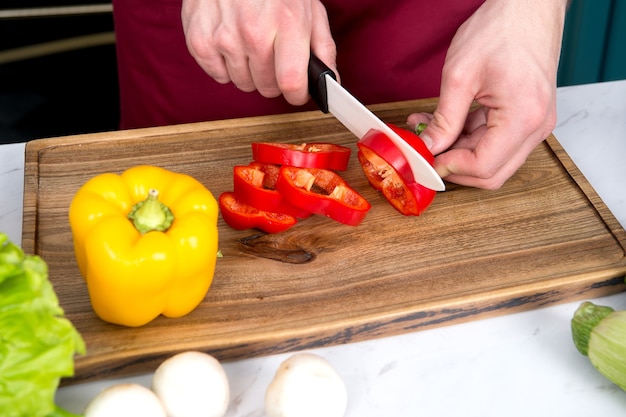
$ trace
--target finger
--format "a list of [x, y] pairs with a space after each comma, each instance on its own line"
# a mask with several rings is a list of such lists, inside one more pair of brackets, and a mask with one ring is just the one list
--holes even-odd
[[278, 86], [286, 101], [294, 105], [300, 105], [305, 104], [308, 100], [308, 80], [307, 69], [310, 52], [310, 42], [308, 37], [304, 40], [289, 42], [286, 37], [280, 35], [277, 39], [275, 48], [276, 52], [275, 65]]
[[263, 51], [257, 51], [256, 55], [250, 57], [249, 64], [251, 74], [254, 85], [260, 94], [265, 97], [271, 98], [279, 96], [281, 93], [276, 77], [273, 45], [269, 44], [270, 48], [267, 48]]
[[185, 38], [187, 47], [190, 53], [199, 65], [205, 72], [219, 83], [225, 84], [231, 81], [227, 66], [222, 53], [207, 42], [201, 31], [197, 30], [198, 26], [190, 25], [185, 26]]
[[256, 90], [264, 97], [276, 97], [281, 93], [277, 83], [275, 67], [275, 53], [274, 46], [276, 35], [280, 28], [273, 25], [276, 19], [280, 20], [280, 12], [270, 8], [269, 12], [263, 12], [263, 2], [257, 2], [256, 7], [247, 8], [238, 15], [238, 35], [241, 39], [239, 50], [243, 50], [247, 56], [249, 73]]
[[275, 62], [277, 83], [286, 101], [293, 105], [304, 105], [308, 100], [308, 80], [307, 69], [310, 52], [310, 44], [309, 40], [296, 42], [285, 41], [284, 36], [280, 36], [276, 43], [276, 58]]
[[239, 89], [246, 92], [250, 92], [256, 89], [250, 68], [248, 58], [245, 54], [231, 52], [224, 55], [224, 59], [229, 76], [231, 80], [237, 87]]
[[474, 131], [482, 126], [486, 125], [489, 109], [482, 106], [472, 111], [471, 111], [466, 120], [462, 133], [467, 135], [471, 135]]
[[309, 97], [308, 90], [308, 74], [307, 70], [311, 47], [312, 16], [311, 11], [303, 11], [300, 19], [284, 20], [274, 42], [276, 77], [278, 85], [286, 101], [294, 105], [301, 105], [306, 103]]
[[[469, 114], [462, 132], [464, 134], [470, 134], [478, 127], [486, 123], [486, 117], [487, 109], [480, 107]], [[412, 113], [407, 118], [407, 125], [414, 130], [417, 125], [421, 123], [430, 124], [434, 117], [432, 113], [422, 112], [418, 113]]]
[[205, 56], [201, 58], [196, 56], [196, 60], [202, 69], [211, 77], [217, 82], [221, 84], [226, 84], [232, 81], [225, 61], [221, 54], [217, 54], [215, 55]]
[[448, 175], [452, 174], [475, 177], [483, 179], [489, 179], [498, 171], [515, 152], [514, 140], [505, 140], [497, 134], [501, 131], [505, 132], [511, 130], [503, 129], [498, 129], [493, 127], [485, 130], [483, 134], [473, 139], [474, 145], [470, 147], [453, 147], [439, 155], [436, 160], [436, 168], [440, 174]]
[[446, 175], [446, 180], [457, 184], [485, 189], [496, 190], [502, 187], [505, 182], [514, 175], [525, 162], [532, 149], [520, 149], [514, 155], [489, 178], [482, 178], [469, 175], [451, 174]]
[[511, 132], [511, 129], [484, 128], [484, 135], [479, 127], [474, 134], [469, 136], [457, 146], [437, 156], [435, 160], [435, 167], [440, 175], [450, 181], [459, 184], [488, 189], [497, 189], [521, 167], [530, 153], [543, 139], [538, 132], [534, 132], [528, 136], [524, 134], [516, 138], [502, 136], [499, 132]]
[[433, 114], [433, 118], [424, 131], [421, 136], [425, 143], [432, 142], [431, 151], [433, 154], [437, 154], [449, 148], [461, 134], [467, 118], [470, 107], [475, 97], [475, 92], [470, 90], [466, 85], [466, 74], [456, 76], [444, 68], [442, 75], [442, 82], [439, 102], [435, 111]]
[[474, 150], [487, 130], [487, 126], [484, 124], [477, 126], [473, 131], [467, 133], [463, 133], [451, 147], [450, 149], [454, 149], [458, 148], [465, 149]]
[[414, 131], [417, 125], [421, 123], [429, 124], [432, 120], [433, 116], [432, 113], [422, 112], [418, 113], [413, 113], [408, 115], [406, 122], [409, 127]]
[[323, 4], [318, 1], [313, 1], [312, 8], [311, 45], [311, 49], [319, 59], [335, 72], [338, 82], [340, 79], [336, 62], [337, 55], [336, 46], [331, 34], [330, 27], [326, 10]]
[[486, 119], [486, 115], [487, 111], [481, 108], [474, 111], [469, 115], [462, 132], [458, 139], [453, 143], [449, 149], [458, 148], [463, 148], [472, 150], [476, 148], [481, 139], [486, 132], [487, 128]]
[[[219, 6], [219, 13], [211, 18], [215, 21], [219, 16], [224, 20], [220, 22], [213, 21], [212, 26], [217, 28], [212, 34], [214, 46], [217, 51], [222, 54], [230, 79], [237, 88], [246, 92], [250, 92], [256, 90], [250, 67], [250, 59], [251, 51], [256, 51], [258, 46], [254, 41], [254, 35], [249, 35], [255, 31], [246, 26], [246, 15], [239, 13], [236, 9], [223, 5]], [[241, 30], [242, 26], [247, 30]]]

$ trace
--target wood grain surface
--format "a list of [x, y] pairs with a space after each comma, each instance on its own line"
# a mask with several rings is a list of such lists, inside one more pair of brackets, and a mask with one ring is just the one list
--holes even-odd
[[[447, 184], [447, 191], [438, 194], [432, 206], [420, 217], [403, 217], [369, 186], [356, 159], [355, 138], [332, 117], [315, 111], [302, 113], [37, 140], [26, 145], [23, 241], [24, 251], [41, 255], [48, 264], [51, 278], [63, 308], [87, 342], [88, 355], [76, 358], [76, 375], [65, 384], [152, 371], [160, 361], [179, 351], [194, 349], [210, 352], [222, 361], [359, 341], [542, 307], [550, 304], [595, 297], [624, 290], [626, 233], [552, 136], [532, 153], [524, 166], [499, 191], [488, 191]], [[344, 178], [370, 201], [373, 208], [359, 227], [344, 226], [322, 216], [312, 216], [282, 234], [270, 235], [254, 230], [235, 231], [219, 220], [220, 248], [224, 256], [218, 260], [214, 282], [200, 307], [181, 319], [160, 318], [142, 328], [127, 328], [102, 322], [92, 312], [86, 288], [75, 263], [67, 214], [72, 196], [87, 179], [104, 172], [120, 172], [137, 164], [151, 164], [195, 176], [217, 196], [232, 189], [232, 167], [251, 162], [251, 141], [294, 142], [330, 142], [350, 146], [354, 150]], [[409, 112], [434, 110], [436, 100], [420, 100], [371, 106], [383, 120], [402, 125]]]

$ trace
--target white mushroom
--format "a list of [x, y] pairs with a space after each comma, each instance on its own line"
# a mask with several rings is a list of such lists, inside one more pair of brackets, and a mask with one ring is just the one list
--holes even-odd
[[99, 393], [88, 404], [84, 412], [84, 417], [135, 417], [139, 416], [150, 417], [166, 417], [166, 413], [160, 401], [153, 391], [141, 385], [134, 383], [124, 383], [110, 386]]
[[219, 361], [212, 356], [205, 353], [194, 351], [187, 351], [173, 356], [162, 362], [155, 372], [152, 384], [152, 388], [162, 402], [169, 417], [222, 417], [228, 408], [230, 392], [227, 376]]
[[328, 361], [321, 357], [310, 353], [297, 353], [284, 361], [278, 369], [266, 392], [265, 401], [265, 410], [268, 417], [344, 417], [347, 405], [347, 392], [345, 384], [340, 376]]

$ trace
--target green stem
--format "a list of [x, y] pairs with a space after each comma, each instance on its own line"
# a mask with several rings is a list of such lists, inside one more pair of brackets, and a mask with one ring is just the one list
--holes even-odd
[[426, 123], [418, 123], [415, 128], [415, 132], [418, 136], [426, 129], [427, 125]]
[[174, 219], [173, 213], [167, 206], [158, 200], [159, 191], [155, 189], [151, 189], [146, 199], [134, 205], [127, 217], [133, 221], [134, 225], [139, 232], [143, 234], [153, 231], [166, 231], [171, 225]]
[[576, 311], [571, 322], [572, 334], [574, 341], [576, 347], [580, 353], [586, 356], [588, 355], [589, 340], [593, 329], [607, 316], [614, 312], [613, 308], [605, 306], [599, 306], [587, 301], [581, 304]]

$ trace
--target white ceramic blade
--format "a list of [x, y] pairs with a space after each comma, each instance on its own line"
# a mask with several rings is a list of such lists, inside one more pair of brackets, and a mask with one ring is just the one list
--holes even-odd
[[444, 182], [433, 167], [413, 148], [408, 144], [386, 124], [368, 109], [329, 75], [326, 75], [327, 99], [329, 111], [349, 130], [360, 139], [371, 129], [375, 129], [384, 132], [401, 151], [407, 159], [412, 170], [415, 181], [428, 188], [438, 191], [445, 191]]

